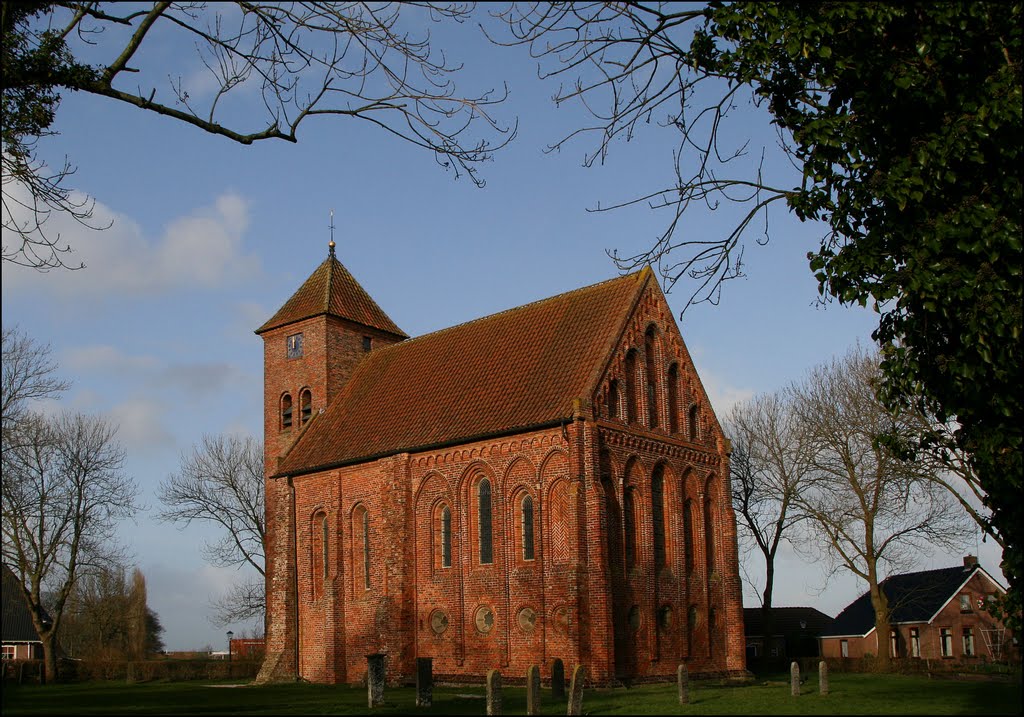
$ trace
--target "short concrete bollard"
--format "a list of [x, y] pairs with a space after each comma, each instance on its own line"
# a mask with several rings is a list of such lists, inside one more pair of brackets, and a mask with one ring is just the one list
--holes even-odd
[[793, 661], [791, 664], [791, 692], [792, 696], [799, 696], [801, 692], [800, 683], [800, 669], [797, 662]]
[[585, 678], [585, 668], [581, 665], [577, 665], [574, 670], [571, 681], [569, 699], [567, 709], [567, 715], [582, 715], [582, 710], [583, 685]]
[[829, 695], [829, 681], [828, 666], [826, 661], [823, 660], [819, 662], [819, 693], [822, 695]]
[[500, 671], [493, 669], [487, 672], [486, 683], [486, 715], [502, 715], [502, 684]]
[[367, 675], [368, 697], [368, 707], [373, 708], [382, 705], [384, 698], [385, 674], [385, 655], [379, 653], [366, 655], [368, 668]]
[[433, 685], [432, 674], [432, 657], [420, 657], [416, 659], [416, 707], [432, 707], [432, 689]]
[[689, 691], [688, 670], [685, 664], [679, 664], [677, 671], [678, 693], [679, 704], [684, 705], [689, 703]]
[[565, 681], [564, 666], [563, 662], [560, 658], [556, 658], [552, 663], [551, 674], [551, 682], [552, 698], [558, 700], [565, 700]]
[[527, 715], [541, 715], [540, 674], [538, 665], [533, 665], [528, 668], [526, 675], [527, 689]]

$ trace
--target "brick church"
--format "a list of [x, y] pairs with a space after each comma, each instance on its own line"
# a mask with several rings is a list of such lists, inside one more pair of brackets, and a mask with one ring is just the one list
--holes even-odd
[[479, 678], [493, 667], [514, 678], [536, 663], [547, 678], [553, 660], [585, 665], [596, 684], [672, 677], [681, 662], [693, 673], [738, 673], [746, 666], [735, 522], [728, 483], [729, 449], [655, 275], [650, 268], [412, 339], [395, 324], [335, 257], [333, 243], [328, 257], [274, 316], [255, 332], [265, 340], [267, 654], [260, 681], [358, 682], [365, 676], [367, 654], [384, 653], [391, 682], [414, 675], [416, 657], [431, 657], [437, 678]]

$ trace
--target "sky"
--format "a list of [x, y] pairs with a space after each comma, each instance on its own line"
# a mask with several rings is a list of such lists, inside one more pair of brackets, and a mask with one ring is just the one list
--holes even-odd
[[[356, 119], [314, 118], [302, 126], [297, 144], [271, 140], [246, 147], [136, 108], [82, 93], [65, 94], [54, 127], [59, 134], [40, 143], [40, 154], [53, 166], [68, 158], [77, 168], [70, 185], [95, 199], [94, 232], [58, 216], [51, 220], [87, 268], [43, 273], [3, 264], [2, 325], [17, 326], [52, 349], [60, 374], [72, 383], [58, 407], [107, 416], [119, 425], [118, 439], [127, 452], [125, 471], [138, 483], [145, 510], [121, 526], [120, 537], [147, 578], [149, 602], [161, 620], [167, 650], [226, 649], [226, 630], [242, 635], [255, 631], [255, 624], [215, 625], [209, 602], [244, 574], [207, 565], [201, 555], [202, 543], [218, 534], [198, 524], [183, 528], [158, 521], [157, 487], [179, 467], [180, 456], [208, 434], [262, 434], [262, 343], [253, 331], [275, 312], [326, 257], [332, 222], [338, 258], [393, 320], [412, 337], [617, 276], [619, 272], [606, 251], [628, 255], [652, 243], [664, 230], [670, 215], [643, 205], [607, 212], [587, 211], [644, 194], [671, 181], [673, 132], [648, 124], [631, 142], [616, 142], [603, 166], [581, 166], [593, 143], [581, 139], [551, 153], [544, 149], [589, 120], [578, 105], [552, 103], [558, 85], [541, 79], [524, 48], [493, 47], [468, 25], [434, 27], [434, 41], [465, 69], [455, 77], [466, 94], [507, 84], [510, 96], [493, 114], [506, 125], [518, 122], [518, 136], [481, 168], [484, 189], [439, 167], [432, 156]], [[878, 317], [868, 309], [817, 305], [817, 286], [804, 257], [824, 232], [779, 213], [772, 216], [770, 243], [746, 249], [746, 278], [728, 283], [719, 303], [685, 307], [689, 286], [681, 282], [667, 297], [717, 416], [722, 417], [735, 403], [799, 379], [811, 368], [869, 340]], [[775, 605], [810, 605], [834, 616], [866, 588], [848, 575], [826, 579], [820, 564], [784, 545], [777, 566]], [[200, 67], [189, 46], [158, 35], [137, 61], [189, 78], [201, 94]], [[974, 541], [962, 551], [921, 556], [921, 570], [956, 565], [970, 551], [1003, 584], [996, 545]], [[680, 230], [690, 237], [716, 236], [737, 219], [736, 207], [685, 220]], [[773, 142], [763, 117], [751, 111], [746, 128], [755, 139]], [[758, 606], [757, 591], [745, 582], [744, 605]], [[760, 565], [750, 557], [743, 571], [756, 576]]]

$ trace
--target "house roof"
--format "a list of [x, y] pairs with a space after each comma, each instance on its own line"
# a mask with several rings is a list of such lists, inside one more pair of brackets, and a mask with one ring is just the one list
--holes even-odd
[[[773, 634], [780, 635], [791, 635], [803, 633], [812, 636], [817, 636], [833, 621], [832, 617], [812, 607], [773, 607], [771, 611], [774, 624]], [[763, 612], [761, 607], [755, 608], [744, 608], [744, 615], [745, 635], [749, 637], [758, 636], [764, 636]]]
[[276, 475], [294, 475], [391, 455], [520, 431], [571, 419], [574, 398], [590, 398], [644, 288], [654, 279], [650, 267], [636, 272], [370, 352], [357, 366], [347, 384], [322, 414], [316, 416], [278, 468]]
[[332, 249], [328, 257], [277, 312], [254, 333], [258, 334], [319, 315], [331, 315], [404, 338], [408, 337], [386, 314], [347, 270], [335, 257]]
[[[908, 573], [886, 577], [880, 584], [888, 599], [892, 623], [927, 623], [957, 594], [965, 583], [978, 571], [986, 575], [994, 586], [999, 586], [977, 563], [971, 565]], [[822, 636], [865, 636], [875, 628], [875, 616], [868, 591], [841, 611]]]
[[2, 623], [0, 627], [3, 642], [39, 642], [40, 638], [33, 624], [28, 605], [24, 597], [20, 580], [5, 563], [2, 567]]

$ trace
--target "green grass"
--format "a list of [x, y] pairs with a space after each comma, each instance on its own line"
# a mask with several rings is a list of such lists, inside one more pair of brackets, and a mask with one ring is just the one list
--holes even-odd
[[[675, 684], [643, 686], [630, 689], [589, 689], [584, 692], [583, 711], [589, 714], [964, 714], [1020, 714], [1022, 710], [1020, 674], [1010, 681], [933, 680], [917, 676], [854, 674], [832, 674], [829, 696], [819, 696], [814, 676], [804, 685], [801, 697], [792, 697], [785, 679], [759, 681], [747, 686], [725, 686], [700, 682], [691, 683], [691, 703], [685, 707], [678, 704]], [[45, 686], [4, 686], [2, 704], [3, 715], [62, 714], [226, 714], [367, 714], [366, 688], [299, 684], [227, 687], [225, 683], [191, 682], [133, 684], [108, 682]], [[453, 714], [482, 715], [485, 711], [483, 686], [435, 688], [432, 709], [416, 709], [413, 688], [390, 688], [385, 695], [386, 706], [373, 710], [373, 714]], [[525, 688], [505, 687], [503, 711], [507, 714], [526, 714]], [[544, 714], [565, 714], [565, 704], [552, 701], [548, 690], [544, 690]]]

